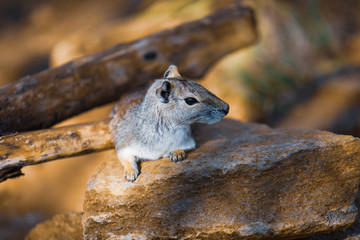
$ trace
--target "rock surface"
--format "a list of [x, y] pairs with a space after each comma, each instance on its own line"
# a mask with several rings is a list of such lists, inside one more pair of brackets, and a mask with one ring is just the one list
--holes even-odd
[[[316, 235], [307, 238], [301, 239], [304, 240], [359, 240], [360, 238], [360, 220], [358, 217], [357, 219], [353, 225], [352, 225], [348, 228], [328, 233]], [[359, 208], [360, 204], [360, 198], [359, 194], [358, 194], [355, 201], [356, 206]]]
[[358, 212], [354, 202], [358, 190], [360, 171], [360, 140], [350, 136], [341, 136], [322, 131], [299, 129], [272, 129], [262, 125], [243, 123], [227, 119], [216, 124], [196, 127], [195, 134], [199, 147], [190, 153], [187, 159], [178, 163], [173, 163], [166, 159], [141, 164], [141, 176], [133, 183], [127, 182], [123, 177], [121, 165], [113, 155], [90, 179], [85, 198], [83, 223], [85, 239], [164, 239], [175, 238], [188, 239], [289, 238], [305, 237], [323, 232], [328, 232], [347, 227], [355, 221]]
[[82, 213], [69, 213], [67, 214], [60, 214], [53, 217], [52, 219], [39, 224], [33, 229], [30, 232], [26, 237], [25, 240], [57, 240], [61, 239], [64, 240], [68, 240], [83, 239], [83, 231], [81, 223]]

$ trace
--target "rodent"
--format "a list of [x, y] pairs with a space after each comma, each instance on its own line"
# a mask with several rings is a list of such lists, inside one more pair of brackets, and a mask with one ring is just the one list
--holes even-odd
[[120, 104], [114, 106], [112, 113], [110, 115], [110, 130], [113, 136], [118, 159], [124, 167], [124, 171], [125, 179], [131, 182], [135, 181], [140, 174], [137, 162], [147, 160], [155, 160], [168, 157], [174, 162], [180, 161], [186, 158], [186, 151], [195, 149], [196, 144], [191, 134], [190, 125], [194, 123], [204, 123], [211, 124], [219, 121], [229, 113], [229, 105], [217, 97], [198, 83], [190, 80], [186, 80], [179, 74], [176, 66], [171, 65], [161, 79], [156, 79], [148, 89], [142, 99], [136, 98], [120, 103], [128, 105], [125, 111], [121, 110]]

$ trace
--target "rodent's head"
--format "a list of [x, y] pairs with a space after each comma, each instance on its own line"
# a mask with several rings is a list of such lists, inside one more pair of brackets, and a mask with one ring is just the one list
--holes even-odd
[[150, 88], [147, 93], [156, 106], [158, 111], [169, 120], [178, 124], [206, 123], [211, 124], [220, 121], [229, 111], [229, 105], [220, 99], [196, 82], [188, 80], [183, 80], [174, 65], [171, 65], [164, 75], [164, 78], [155, 80], [155, 81]]

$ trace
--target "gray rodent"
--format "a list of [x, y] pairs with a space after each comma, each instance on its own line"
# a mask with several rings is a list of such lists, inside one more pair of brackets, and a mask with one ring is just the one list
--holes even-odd
[[124, 112], [121, 111], [115, 106], [111, 114], [110, 129], [114, 138], [117, 157], [124, 167], [124, 175], [127, 180], [133, 182], [140, 174], [137, 163], [140, 160], [155, 160], [166, 157], [170, 157], [171, 161], [175, 162], [184, 160], [186, 151], [195, 149], [196, 144], [191, 134], [190, 125], [194, 123], [204, 123], [211, 124], [220, 121], [229, 111], [229, 105], [220, 99], [196, 82], [189, 80], [184, 80], [179, 74], [176, 66], [171, 65], [164, 74], [163, 78], [155, 80], [149, 88], [142, 100], [130, 107]]

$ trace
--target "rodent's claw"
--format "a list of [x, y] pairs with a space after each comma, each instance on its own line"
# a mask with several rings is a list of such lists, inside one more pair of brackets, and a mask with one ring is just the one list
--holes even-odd
[[177, 162], [182, 160], [186, 158], [186, 156], [185, 151], [181, 150], [177, 150], [175, 151], [170, 153], [170, 160], [173, 162]]
[[134, 182], [137, 178], [139, 176], [139, 172], [138, 170], [130, 169], [125, 169], [124, 172], [124, 176], [126, 180], [130, 182]]

